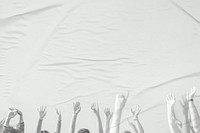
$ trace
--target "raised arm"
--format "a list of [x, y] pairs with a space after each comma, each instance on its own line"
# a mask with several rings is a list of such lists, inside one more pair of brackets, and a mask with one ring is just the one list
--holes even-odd
[[5, 120], [2, 132], [0, 133], [7, 133], [11, 131], [9, 130], [16, 130], [14, 128], [9, 125], [11, 119], [15, 117], [17, 114], [18, 113], [14, 110], [10, 110]]
[[91, 106], [91, 108], [96, 116], [97, 116], [98, 124], [98, 129], [99, 133], [103, 133], [103, 128], [101, 119], [99, 111], [99, 108], [97, 103], [93, 103]]
[[188, 118], [190, 127], [190, 131], [191, 133], [195, 133], [193, 128], [191, 120], [191, 116], [189, 112], [188, 115], [189, 115]]
[[189, 103], [188, 98], [189, 100], [189, 94], [186, 94], [184, 97], [183, 95], [182, 102], [180, 102], [181, 106], [182, 106], [183, 120], [182, 129], [182, 133], [190, 133], [190, 124], [189, 126], [190, 123], [188, 117]]
[[109, 108], [105, 108], [104, 111], [106, 118], [105, 131], [105, 133], [109, 133], [110, 129], [110, 121], [112, 117], [113, 113], [112, 114]]
[[138, 133], [136, 126], [129, 120], [129, 119], [128, 117], [127, 120], [129, 124], [133, 130], [134, 132], [132, 133]]
[[40, 133], [41, 131], [42, 123], [43, 119], [46, 115], [47, 111], [46, 112], [46, 107], [43, 107], [43, 106], [38, 109], [39, 114], [39, 118], [37, 128], [36, 133]]
[[189, 109], [191, 117], [191, 121], [193, 128], [193, 129], [195, 133], [199, 133], [200, 131], [200, 117], [198, 112], [194, 103], [194, 97], [196, 92], [196, 88], [192, 87], [194, 88], [191, 88], [191, 90], [189, 94]]
[[19, 109], [13, 108], [9, 108], [10, 111], [15, 111], [19, 116], [19, 123], [23, 123], [24, 122], [23, 118], [23, 114], [22, 113]]
[[60, 133], [61, 131], [61, 125], [62, 117], [61, 112], [56, 109], [56, 112], [58, 116], [58, 120], [57, 124], [56, 133]]
[[[132, 108], [131, 111], [133, 118], [134, 124], [132, 125], [135, 125], [136, 128], [138, 133], [144, 133], [144, 130], [139, 120], [138, 116], [141, 110], [141, 109], [137, 104], [137, 107], [133, 110]], [[135, 127], [131, 127], [133, 128]]]
[[24, 123], [23, 117], [23, 113], [18, 109], [15, 109], [13, 110], [17, 110], [16, 111], [19, 116], [19, 123]]
[[16, 116], [17, 114], [18, 113], [14, 110], [10, 110], [5, 120], [4, 125], [4, 126], [9, 127], [10, 120]]
[[5, 121], [5, 119], [2, 119], [0, 122], [0, 133], [2, 132]]
[[124, 94], [119, 94], [116, 96], [115, 103], [114, 112], [112, 121], [110, 131], [110, 133], [119, 133], [120, 125], [120, 123], [122, 112], [124, 108], [129, 95], [129, 94], [128, 92], [127, 96], [122, 95]]
[[23, 114], [19, 109], [15, 109], [17, 113], [19, 116], [19, 123], [17, 125], [17, 129], [16, 127], [17, 132], [24, 133], [24, 125]]
[[167, 108], [168, 122], [170, 130], [171, 133], [181, 133], [181, 122], [177, 120], [176, 116], [175, 115], [174, 109], [175, 103], [175, 96], [172, 94], [168, 95], [167, 94], [166, 100], [167, 104]]
[[73, 103], [73, 111], [74, 111], [72, 120], [71, 124], [70, 133], [74, 133], [75, 131], [76, 122], [77, 116], [81, 110], [80, 102], [75, 102], [77, 103]]

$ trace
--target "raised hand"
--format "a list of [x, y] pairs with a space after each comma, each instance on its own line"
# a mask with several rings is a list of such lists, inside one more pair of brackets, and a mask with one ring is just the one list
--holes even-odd
[[18, 109], [14, 109], [16, 110], [18, 115], [21, 116], [23, 115], [21, 111]]
[[75, 102], [74, 104], [73, 102], [74, 115], [79, 115], [77, 114], [81, 111], [81, 107], [80, 102]]
[[39, 114], [39, 118], [42, 119], [46, 116], [47, 113], [46, 108], [46, 107], [41, 106], [38, 110]]
[[183, 114], [187, 115], [188, 117], [189, 103], [189, 93], [186, 93], [185, 96], [182, 97], [182, 101], [180, 101], [180, 103], [182, 107]]
[[56, 112], [58, 116], [58, 120], [61, 121], [62, 120], [62, 116], [60, 110], [59, 112], [57, 108], [56, 111]]
[[23, 115], [21, 111], [19, 109], [13, 108], [9, 108], [9, 110], [14, 111], [16, 111], [18, 115], [22, 116]]
[[0, 132], [2, 132], [4, 126], [5, 120], [6, 119], [2, 119], [0, 122]]
[[117, 109], [123, 110], [122, 109], [124, 108], [129, 95], [129, 94], [128, 92], [127, 96], [123, 95], [124, 94], [119, 94], [116, 96], [115, 107]]
[[99, 133], [103, 133], [103, 128], [101, 118], [99, 112], [99, 108], [97, 103], [93, 103], [92, 105], [91, 103], [91, 108], [97, 117], [98, 123], [98, 127]]
[[135, 120], [139, 119], [138, 118], [139, 113], [140, 113], [141, 109], [138, 104], [134, 110], [132, 108], [131, 111], [134, 121]]
[[106, 114], [106, 119], [109, 120], [112, 118], [113, 114], [113, 111], [112, 114], [109, 108], [105, 108], [104, 110], [105, 116]]
[[192, 88], [191, 89], [189, 95], [189, 100], [194, 98], [196, 92], [196, 88], [194, 87]]
[[15, 110], [10, 110], [7, 116], [8, 119], [9, 117], [9, 119], [13, 118], [17, 115], [17, 111]]
[[0, 121], [0, 125], [4, 125], [5, 121], [5, 118]]
[[97, 103], [93, 103], [92, 105], [91, 103], [91, 108], [95, 114], [99, 114], [99, 108]]
[[126, 96], [122, 94], [120, 94], [116, 95], [115, 102], [114, 111], [113, 118], [111, 124], [110, 133], [119, 133], [120, 129], [120, 123], [121, 117], [123, 110], [124, 106], [125, 107], [129, 94], [129, 91]]
[[170, 94], [166, 96], [166, 101], [168, 106], [173, 107], [174, 106], [176, 101], [175, 102], [175, 98], [174, 94]]

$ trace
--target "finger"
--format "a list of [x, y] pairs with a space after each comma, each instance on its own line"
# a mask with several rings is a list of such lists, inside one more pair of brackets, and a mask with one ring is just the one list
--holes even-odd
[[46, 116], [47, 112], [46, 110], [44, 113], [44, 116]]
[[133, 109], [131, 107], [131, 113], [133, 113]]
[[13, 111], [15, 109], [13, 108], [9, 108], [10, 111]]
[[104, 110], [104, 113], [106, 113], [106, 107]]
[[56, 113], [59, 115], [58, 109], [56, 109]]
[[119, 95], [119, 98], [125, 98], [125, 97], [121, 92]]
[[175, 95], [173, 93], [172, 96], [173, 100], [175, 100]]
[[185, 95], [187, 101], [189, 101], [189, 93], [187, 91]]
[[78, 102], [76, 105], [77, 109], [80, 105]]
[[170, 101], [169, 100], [169, 96], [167, 94], [166, 98], [166, 102]]
[[189, 103], [188, 102], [187, 94], [184, 95], [185, 104]]
[[180, 105], [183, 107], [184, 107], [184, 103], [183, 105], [182, 101], [179, 101]]
[[175, 100], [175, 96], [172, 92], [171, 94], [171, 100], [174, 101]]
[[127, 100], [129, 96], [130, 92], [128, 90], [125, 98]]
[[171, 100], [171, 96], [172, 94], [170, 92], [169, 96], [169, 100]]
[[168, 97], [171, 102], [171, 92], [168, 96]]
[[130, 124], [131, 123], [128, 117], [127, 119], [128, 123]]
[[183, 103], [185, 103], [185, 97], [183, 95], [182, 98]]
[[131, 113], [134, 114], [135, 112], [131, 107]]
[[141, 111], [141, 107], [139, 105], [138, 112], [139, 114]]
[[196, 91], [196, 87], [193, 87], [193, 92], [195, 95]]
[[99, 106], [97, 102], [96, 105], [96, 109], [99, 110]]

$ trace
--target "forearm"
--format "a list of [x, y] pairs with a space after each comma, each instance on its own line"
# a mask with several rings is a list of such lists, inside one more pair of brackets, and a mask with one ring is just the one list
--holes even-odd
[[100, 116], [100, 114], [96, 114], [98, 122], [98, 127], [99, 133], [103, 133], [103, 129], [102, 122]]
[[106, 119], [105, 129], [105, 133], [109, 133], [110, 129], [110, 120], [108, 119]]
[[137, 119], [136, 118], [135, 123], [138, 133], [144, 133], [144, 130], [139, 120]]
[[189, 103], [189, 109], [191, 116], [191, 122], [195, 132], [196, 132], [200, 131], [200, 118], [197, 110], [193, 102], [191, 100]]
[[182, 129], [182, 133], [190, 133], [190, 127], [188, 117], [188, 115], [184, 115]]
[[5, 121], [4, 126], [8, 127], [10, 122], [10, 118], [7, 117]]
[[110, 133], [119, 133], [119, 129], [121, 129], [119, 127], [121, 118], [122, 110], [118, 109], [115, 109], [113, 116], [112, 123], [111, 124]]
[[169, 127], [171, 133], [181, 133], [181, 130], [179, 130], [178, 126], [175, 122], [175, 120], [173, 112], [173, 108], [168, 107], [167, 110], [168, 123]]
[[167, 113], [168, 117], [167, 115], [168, 119], [168, 121], [170, 124], [173, 120], [174, 121], [175, 118], [174, 109], [173, 107], [167, 107]]
[[136, 126], [132, 123], [129, 123], [134, 132], [132, 133], [138, 133]]
[[57, 125], [56, 133], [60, 133], [61, 131], [61, 120], [58, 120]]
[[23, 123], [24, 122], [23, 117], [23, 115], [20, 115], [19, 122], [19, 123]]
[[70, 133], [74, 133], [75, 131], [75, 127], [76, 123], [77, 115], [74, 115], [72, 119], [71, 128], [70, 129]]
[[38, 122], [36, 133], [40, 133], [41, 131], [41, 130], [43, 119], [39, 119]]

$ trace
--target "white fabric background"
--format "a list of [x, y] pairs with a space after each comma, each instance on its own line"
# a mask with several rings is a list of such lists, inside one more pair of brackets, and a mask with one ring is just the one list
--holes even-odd
[[[72, 115], [72, 103], [77, 100], [81, 102], [82, 110], [77, 121], [77, 130], [82, 127], [90, 128], [91, 133], [97, 132], [97, 121], [95, 116], [90, 109], [90, 104], [94, 102], [98, 102], [101, 110], [102, 119], [104, 124], [104, 119], [103, 108], [109, 107], [113, 110], [115, 94], [130, 91], [130, 96], [122, 117], [121, 131], [127, 130], [131, 130], [125, 119], [130, 116], [130, 109], [138, 104], [142, 107], [143, 111], [140, 116], [141, 123], [142, 123], [146, 133], [169, 133], [166, 113], [165, 96], [170, 92], [175, 93], [178, 101], [183, 94], [193, 86], [200, 88], [199, 82], [200, 78], [200, 64], [199, 60], [200, 54], [200, 23], [197, 21], [200, 20], [200, 2], [197, 0], [177, 0], [175, 1], [165, 0], [56, 0], [0, 0], [0, 102], [1, 108], [0, 113], [0, 117], [4, 118], [8, 111], [7, 107], [15, 107], [20, 109], [24, 112], [25, 122], [25, 131], [28, 133], [35, 133], [38, 116], [37, 109], [40, 105], [48, 105], [48, 112], [43, 124], [43, 128], [51, 132], [55, 131], [57, 119], [55, 108], [61, 109], [63, 116], [62, 133], [68, 132], [69, 127]], [[177, 116], [181, 120], [181, 112], [179, 102], [177, 102], [176, 109]], [[195, 100], [198, 108], [200, 109], [198, 100], [198, 96]], [[10, 123], [14, 124], [17, 122], [17, 118]], [[199, 89], [196, 96], [200, 93]]]

